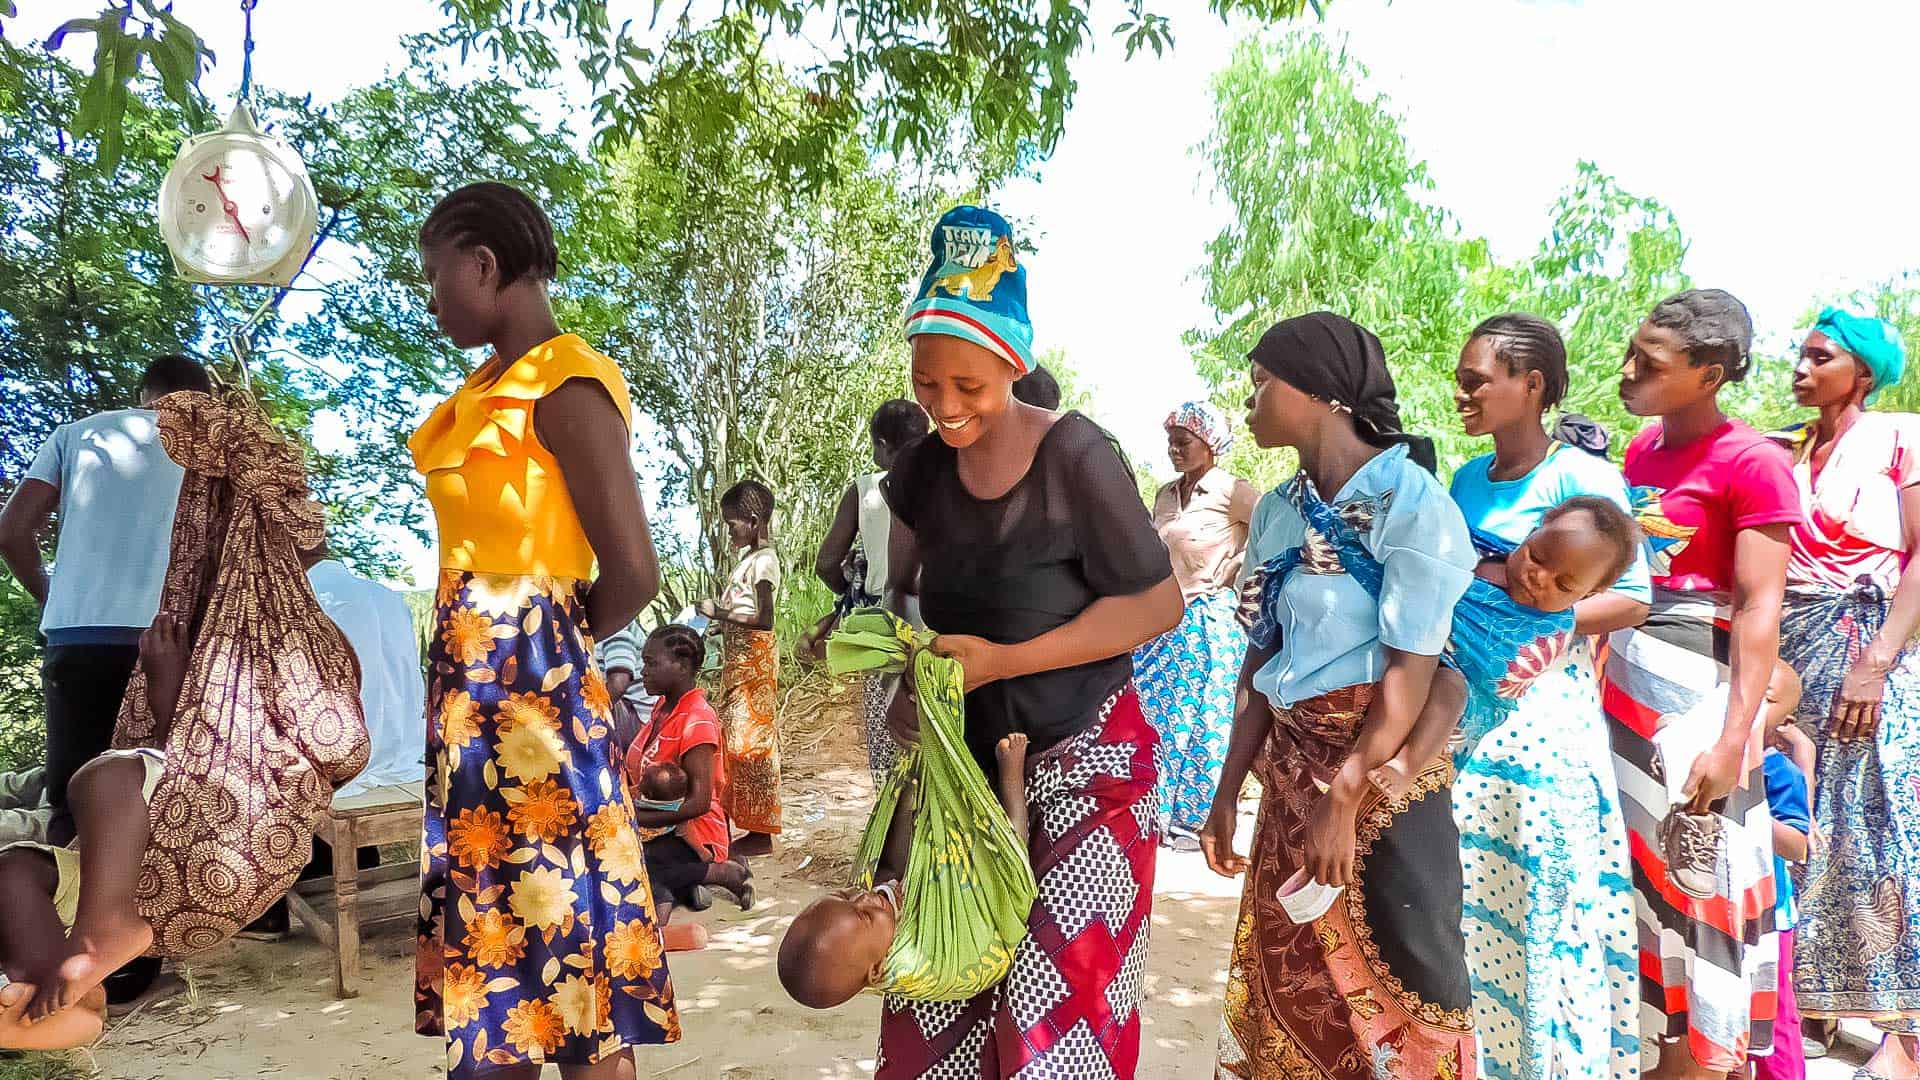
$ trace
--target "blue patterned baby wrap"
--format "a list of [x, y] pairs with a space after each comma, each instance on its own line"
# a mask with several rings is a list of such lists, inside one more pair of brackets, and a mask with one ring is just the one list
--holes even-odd
[[[1573, 641], [1574, 612], [1546, 613], [1521, 605], [1502, 590], [1476, 575], [1454, 610], [1448, 648], [1441, 661], [1463, 674], [1468, 695], [1459, 727], [1465, 742], [1456, 750], [1456, 762], [1470, 753], [1481, 737], [1514, 712], [1527, 687], [1550, 667]], [[1384, 568], [1363, 546], [1359, 535], [1371, 527], [1371, 511], [1360, 505], [1337, 508], [1318, 497], [1307, 484], [1297, 479], [1283, 490], [1309, 527], [1306, 545], [1282, 552], [1264, 564], [1249, 583], [1249, 598], [1255, 602], [1248, 630], [1249, 641], [1263, 649], [1275, 648], [1280, 624], [1281, 584], [1293, 570], [1323, 554], [1307, 550], [1323, 541], [1344, 570], [1378, 600], [1383, 586]], [[1515, 548], [1490, 535], [1473, 529], [1472, 538], [1483, 558], [1505, 558]]]

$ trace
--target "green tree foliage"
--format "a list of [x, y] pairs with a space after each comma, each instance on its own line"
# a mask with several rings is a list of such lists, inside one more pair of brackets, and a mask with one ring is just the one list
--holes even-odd
[[[1625, 341], [1655, 301], [1689, 284], [1680, 267], [1687, 243], [1672, 214], [1656, 201], [1628, 193], [1591, 163], [1582, 163], [1554, 209], [1554, 229], [1528, 261], [1501, 264], [1437, 202], [1427, 166], [1413, 154], [1391, 103], [1359, 89], [1365, 70], [1344, 49], [1314, 34], [1244, 41], [1214, 83], [1216, 125], [1201, 146], [1234, 218], [1208, 246], [1204, 285], [1218, 325], [1192, 334], [1198, 366], [1231, 417], [1245, 415], [1247, 353], [1273, 321], [1320, 308], [1345, 314], [1379, 334], [1395, 374], [1405, 427], [1435, 439], [1446, 472], [1487, 447], [1460, 432], [1452, 403], [1453, 371], [1467, 335], [1480, 318], [1521, 309], [1556, 320], [1568, 338], [1572, 392], [1566, 407], [1592, 415], [1615, 431], [1617, 447], [1639, 424], [1621, 410], [1615, 391]], [[1226, 464], [1263, 484], [1275, 482], [1292, 466], [1286, 455], [1262, 454], [1243, 438]]]
[[193, 289], [173, 277], [157, 234], [152, 198], [177, 145], [181, 117], [162, 103], [138, 100], [124, 113], [127, 152], [117, 170], [72, 153], [72, 140], [62, 125], [80, 91], [80, 79], [72, 67], [33, 50], [0, 42], [0, 238], [0, 383], [7, 391], [6, 421], [0, 425], [0, 476], [17, 477], [55, 425], [92, 412], [131, 405], [147, 356], [186, 349], [198, 338], [205, 314]]
[[[351, 436], [337, 453], [308, 452], [310, 475], [332, 514], [334, 548], [365, 571], [388, 574], [402, 570], [384, 527], [403, 526], [424, 534], [421, 499], [403, 443], [422, 396], [439, 396], [458, 379], [463, 364], [427, 316], [414, 250], [415, 229], [452, 176], [508, 178], [538, 193], [571, 226], [593, 173], [590, 162], [529, 120], [516, 91], [497, 81], [451, 85], [428, 64], [356, 93], [323, 113], [282, 95], [260, 95], [261, 116], [301, 148], [314, 167], [326, 230], [309, 277], [291, 293], [304, 314], [268, 320], [260, 333], [250, 384], [282, 429], [303, 439], [322, 410], [336, 411]], [[0, 41], [0, 384], [8, 400], [0, 420], [0, 499], [6, 496], [55, 425], [136, 402], [138, 379], [151, 356], [168, 351], [220, 356], [224, 336], [267, 292], [191, 287], [174, 276], [154, 219], [153, 196], [184, 135], [202, 124], [148, 80], [136, 82], [122, 110], [122, 153], [108, 162], [66, 127], [89, 83], [76, 69], [43, 51]], [[0, 765], [37, 757], [40, 735], [35, 606], [10, 577], [0, 593]]]
[[[1117, 38], [1129, 56], [1145, 48], [1160, 53], [1174, 44], [1173, 23], [1142, 0], [1125, 0], [1103, 28], [1088, 6], [1056, 0], [979, 0], [966, 4], [936, 4], [921, 0], [765, 0], [743, 5], [654, 4], [647, 18], [616, 22], [607, 0], [441, 0], [447, 24], [435, 41], [544, 80], [571, 63], [594, 90], [593, 122], [610, 148], [653, 135], [654, 125], [695, 122], [717, 137], [738, 137], [749, 118], [790, 98], [788, 79], [765, 66], [775, 54], [784, 57], [806, 91], [785, 126], [765, 133], [768, 160], [782, 175], [820, 184], [845, 163], [838, 150], [846, 139], [859, 135], [895, 154], [945, 161], [956, 138], [971, 148], [972, 167], [1003, 174], [1054, 148], [1077, 88], [1072, 61], [1102, 37]], [[195, 35], [155, 0], [114, 0], [97, 17], [72, 21], [62, 35], [95, 35], [96, 54], [79, 129], [97, 137], [111, 161], [119, 110], [132, 100], [126, 86], [147, 60], [158, 70], [167, 94], [186, 103], [206, 52]], [[1321, 10], [1322, 0], [1208, 0], [1211, 14], [1277, 22]]]
[[869, 458], [867, 420], [880, 401], [906, 393], [905, 350], [898, 330], [906, 282], [920, 259], [926, 228], [940, 201], [938, 193], [904, 190], [891, 173], [870, 165], [859, 142], [848, 137], [836, 149], [836, 182], [784, 195], [775, 164], [754, 148], [808, 107], [797, 87], [790, 87], [779, 108], [749, 117], [744, 140], [713, 140], [692, 109], [685, 124], [662, 119], [649, 139], [613, 155], [593, 242], [591, 298], [583, 297], [579, 311], [625, 368], [637, 407], [654, 425], [653, 441], [663, 450], [667, 500], [693, 506], [704, 549], [697, 557], [710, 590], [733, 562], [718, 506], [721, 493], [740, 479], [759, 478], [777, 494], [776, 538], [795, 586], [812, 577], [813, 554], [844, 489]]
[[[202, 119], [205, 113], [196, 84], [203, 66], [214, 58], [195, 32], [171, 14], [171, 3], [157, 3], [153, 0], [124, 0], [102, 10], [96, 17], [72, 19], [56, 30], [47, 43], [49, 51], [58, 50], [70, 34], [94, 36], [93, 68], [82, 84], [70, 125], [75, 135], [95, 139], [100, 161], [109, 169], [121, 158], [125, 145], [128, 110], [140, 108], [136, 84], [145, 68], [151, 67], [165, 96], [177, 107]], [[11, 4], [0, 15], [12, 16]]]
[[[401, 568], [381, 529], [398, 525], [425, 537], [423, 503], [403, 443], [422, 400], [445, 394], [469, 366], [436, 330], [420, 280], [414, 237], [430, 206], [451, 184], [482, 177], [517, 182], [551, 208], [566, 239], [580, 236], [579, 210], [597, 175], [592, 162], [531, 119], [521, 90], [494, 80], [451, 84], [443, 70], [423, 61], [404, 74], [356, 91], [326, 110], [271, 91], [255, 96], [261, 120], [300, 149], [315, 177], [323, 225], [309, 274], [279, 296], [285, 305], [257, 333], [251, 385], [282, 429], [305, 439], [318, 413], [332, 409], [352, 437], [333, 454], [309, 450], [310, 479], [329, 506], [336, 550], [367, 571], [394, 573]], [[132, 406], [140, 373], [155, 353], [183, 352], [225, 360], [225, 337], [268, 290], [196, 288], [175, 278], [155, 221], [152, 199], [183, 137], [198, 126], [150, 80], [137, 82], [124, 111], [124, 150], [118, 162], [91, 153], [64, 124], [88, 82], [76, 69], [48, 53], [0, 42], [0, 378], [10, 397], [0, 432], [0, 477], [16, 478], [55, 425], [104, 409]], [[569, 243], [562, 256], [574, 268], [585, 263], [583, 248]]]

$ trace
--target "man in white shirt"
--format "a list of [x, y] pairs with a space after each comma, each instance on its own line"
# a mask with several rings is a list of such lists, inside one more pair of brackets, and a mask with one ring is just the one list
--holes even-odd
[[[336, 624], [355, 653], [360, 671], [360, 695], [370, 742], [369, 761], [359, 775], [334, 793], [334, 805], [378, 792], [395, 800], [424, 797], [425, 763], [425, 676], [411, 614], [404, 598], [392, 589], [359, 575], [334, 558], [325, 546], [301, 554], [309, 582], [324, 613]], [[282, 898], [242, 933], [249, 938], [279, 938], [290, 929], [286, 902]], [[332, 874], [331, 852], [315, 840], [315, 853], [301, 880]], [[362, 870], [377, 865], [378, 851], [369, 847], [357, 854]], [[418, 793], [391, 790], [411, 784]]]
[[402, 594], [355, 573], [333, 557], [324, 546], [303, 556], [308, 579], [325, 614], [338, 626], [357, 655], [361, 678], [360, 694], [371, 746], [368, 764], [354, 779], [335, 793], [335, 803], [382, 788], [425, 781], [425, 676], [411, 613]]
[[[211, 380], [200, 363], [181, 356], [162, 356], [148, 365], [140, 386], [141, 408], [105, 411], [58, 427], [42, 447], [0, 513], [0, 557], [42, 608], [41, 630], [46, 639], [42, 676], [47, 725], [46, 796], [55, 813], [49, 834], [56, 843], [71, 839], [71, 823], [64, 806], [68, 781], [81, 766], [109, 747], [118, 711], [137, 656], [139, 635], [155, 618], [170, 553], [172, 527], [183, 471], [162, 448], [152, 401], [178, 390], [212, 392]], [[43, 563], [38, 538], [57, 509], [60, 517], [55, 562], [50, 577]]]

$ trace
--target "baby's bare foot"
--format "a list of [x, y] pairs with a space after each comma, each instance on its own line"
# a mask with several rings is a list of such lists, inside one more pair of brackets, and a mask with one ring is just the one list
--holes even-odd
[[1413, 788], [1414, 776], [1404, 757], [1398, 756], [1369, 772], [1368, 778], [1389, 800], [1397, 801], [1408, 796]]
[[1025, 733], [1012, 733], [1003, 737], [996, 746], [996, 759], [1002, 770], [1014, 770], [1015, 774], [1024, 769], [1029, 741]]
[[69, 937], [70, 955], [60, 963], [51, 979], [40, 989], [28, 1011], [29, 1018], [36, 1021], [79, 1004], [112, 973], [145, 953], [153, 941], [152, 925], [130, 911], [124, 918], [75, 926]]

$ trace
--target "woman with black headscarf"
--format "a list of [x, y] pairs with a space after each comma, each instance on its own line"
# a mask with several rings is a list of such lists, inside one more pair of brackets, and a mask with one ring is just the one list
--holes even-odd
[[[1403, 745], [1423, 704], [1477, 559], [1462, 515], [1434, 476], [1431, 443], [1401, 431], [1393, 384], [1377, 337], [1343, 317], [1321, 312], [1279, 322], [1253, 349], [1249, 427], [1261, 447], [1292, 447], [1300, 457], [1300, 472], [1261, 501], [1253, 515], [1243, 591], [1252, 645], [1240, 677], [1241, 702], [1223, 775], [1201, 840], [1210, 866], [1222, 875], [1248, 874], [1231, 962], [1218, 1072], [1237, 1077], [1472, 1077], [1476, 1066], [1461, 920], [1462, 888], [1458, 836], [1450, 811], [1451, 759], [1446, 755], [1418, 774], [1405, 798], [1390, 797], [1373, 778]], [[1237, 802], [1248, 771], [1258, 770], [1264, 791], [1250, 859], [1233, 852]], [[1345, 569], [1355, 560], [1370, 560], [1383, 571], [1378, 597]]]

